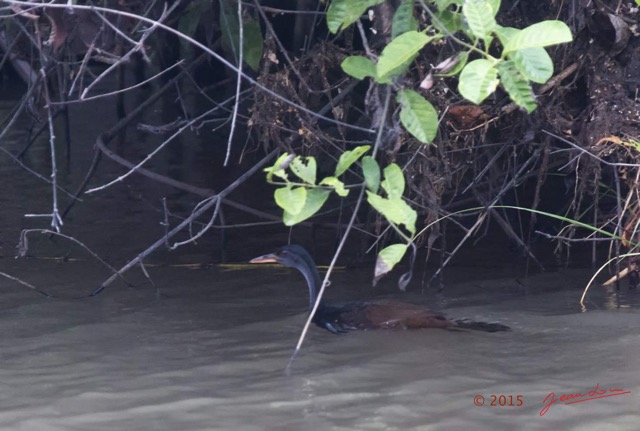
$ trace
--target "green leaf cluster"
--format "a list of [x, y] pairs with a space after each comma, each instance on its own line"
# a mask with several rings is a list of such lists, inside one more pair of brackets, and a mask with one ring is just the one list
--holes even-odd
[[405, 73], [422, 48], [434, 38], [414, 30], [408, 30], [403, 32], [391, 41], [383, 50], [377, 63], [363, 56], [349, 56], [342, 62], [341, 66], [344, 72], [356, 78], [361, 79], [368, 77], [373, 78], [376, 82], [384, 84], [390, 84], [392, 79]]
[[531, 113], [536, 107], [531, 82], [544, 83], [553, 75], [553, 62], [544, 47], [571, 41], [572, 37], [570, 30], [565, 24], [559, 21], [543, 21], [521, 30], [494, 25], [490, 32], [496, 35], [503, 47], [502, 56], [497, 59], [486, 54], [485, 58], [475, 60], [467, 64], [460, 74], [458, 90], [463, 97], [477, 104], [481, 102], [496, 90], [497, 86], [500, 82], [513, 101]]
[[404, 192], [405, 184], [404, 176], [400, 168], [397, 164], [393, 163], [384, 168], [384, 179], [381, 183], [381, 186], [386, 193], [386, 198], [367, 190], [367, 199], [370, 205], [386, 218], [390, 222], [396, 225], [402, 225], [409, 232], [413, 235], [416, 233], [416, 227], [417, 213], [403, 200], [402, 196]]
[[[314, 157], [293, 156], [288, 153], [281, 155], [272, 166], [265, 169], [268, 182], [281, 186], [274, 191], [274, 199], [277, 205], [283, 209], [283, 220], [285, 225], [292, 226], [305, 220], [317, 213], [325, 203], [332, 190], [340, 197], [346, 197], [349, 192], [345, 185], [338, 177], [342, 175], [368, 151], [370, 150], [370, 146], [359, 146], [352, 150], [346, 151], [339, 158], [334, 175], [328, 176], [317, 182], [317, 163]], [[300, 180], [289, 180], [288, 170]]]
[[[396, 30], [400, 34], [384, 48], [377, 63], [363, 56], [351, 56], [346, 58], [341, 65], [342, 69], [348, 74], [359, 79], [370, 77], [380, 83], [390, 83], [393, 78], [405, 73], [421, 49], [433, 38], [415, 30], [410, 29], [411, 24], [403, 25], [396, 25], [403, 30]], [[398, 91], [397, 100], [401, 107], [400, 118], [401, 122], [408, 132], [423, 144], [432, 143], [437, 133], [438, 123], [437, 112], [431, 103], [418, 93], [409, 89]], [[411, 22], [408, 18], [403, 21]]]
[[[411, 235], [407, 238], [401, 231], [397, 232], [408, 242], [413, 241], [416, 231], [417, 212], [409, 206], [402, 197], [405, 189], [405, 179], [401, 168], [395, 163], [388, 165], [384, 170], [384, 180], [379, 184], [386, 193], [386, 198], [377, 194], [377, 188], [366, 179], [373, 177], [379, 181], [380, 175], [379, 168], [375, 160], [365, 162], [370, 165], [365, 168], [365, 163], [363, 159], [363, 167], [367, 186], [367, 202], [390, 222], [392, 226], [403, 226]], [[408, 248], [408, 244], [392, 244], [381, 251], [378, 255], [374, 277], [374, 282], [393, 269], [395, 265], [399, 263]]]
[[[571, 31], [563, 22], [554, 20], [539, 22], [521, 30], [498, 25], [495, 18], [500, 6], [500, 0], [465, 0], [460, 11], [468, 24], [468, 29], [461, 28], [474, 42], [474, 50], [479, 51], [483, 58], [472, 61], [465, 66], [460, 73], [458, 90], [462, 96], [476, 104], [480, 103], [493, 93], [500, 83], [513, 101], [530, 113], [536, 108], [531, 82], [545, 83], [553, 75], [553, 62], [544, 47], [572, 41]], [[494, 37], [498, 38], [503, 49], [500, 58], [495, 58], [487, 52]], [[480, 39], [484, 42], [484, 51], [480, 50]]]
[[[368, 202], [373, 208], [389, 221], [403, 239], [411, 242], [416, 233], [417, 213], [403, 198], [406, 185], [404, 175], [400, 167], [395, 162], [385, 167], [382, 177], [380, 167], [373, 157], [365, 154], [370, 150], [370, 146], [360, 146], [344, 152], [339, 158], [333, 175], [325, 177], [317, 183], [317, 163], [314, 157], [302, 157], [284, 153], [277, 159], [273, 165], [265, 169], [268, 182], [279, 186], [274, 192], [274, 200], [283, 211], [283, 221], [285, 225], [292, 226], [311, 217], [319, 211], [333, 190], [339, 197], [346, 197], [349, 191], [346, 185], [338, 178], [360, 160]], [[389, 271], [401, 260], [407, 249], [407, 244], [396, 244], [386, 248], [379, 254], [376, 275], [377, 279]], [[404, 227], [409, 236], [404, 232], [399, 227]], [[405, 94], [403, 97], [411, 98], [413, 96]], [[294, 179], [290, 179], [290, 173], [294, 175]], [[382, 189], [384, 195], [379, 194]]]
[[[457, 64], [442, 75], [451, 76], [459, 73], [458, 92], [469, 101], [479, 104], [495, 91], [500, 83], [514, 102], [530, 113], [536, 108], [531, 83], [546, 83], [553, 74], [553, 63], [545, 48], [554, 45], [572, 41], [572, 35], [565, 23], [555, 20], [543, 21], [522, 29], [499, 26], [496, 17], [501, 5], [501, 0], [430, 0], [437, 7], [431, 27], [419, 32], [414, 13], [414, 0], [404, 0], [394, 14], [392, 25], [392, 40], [382, 51], [376, 63], [365, 56], [350, 56], [343, 61], [342, 68], [348, 74], [358, 79], [371, 78], [381, 84], [393, 84], [394, 78], [405, 74], [421, 49], [430, 42], [462, 32], [471, 41], [471, 45], [454, 38], [463, 48], [457, 55]], [[433, 117], [434, 108], [424, 97], [414, 92], [409, 95], [405, 89], [403, 94], [398, 93], [398, 101], [402, 106], [401, 121], [408, 132], [421, 142], [428, 143], [433, 141], [438, 122]], [[350, 15], [345, 12], [344, 16], [359, 16], [376, 2], [333, 0], [332, 5], [339, 4], [341, 8], [355, 12]], [[502, 54], [497, 58], [489, 54], [488, 48], [496, 38], [502, 47]], [[356, 21], [356, 17], [352, 20], [341, 19], [340, 24], [342, 28]], [[472, 53], [481, 57], [467, 63], [469, 57]], [[429, 35], [424, 33], [430, 29]]]

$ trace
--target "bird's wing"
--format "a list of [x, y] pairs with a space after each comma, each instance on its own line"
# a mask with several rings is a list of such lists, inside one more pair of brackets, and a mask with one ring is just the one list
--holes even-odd
[[445, 328], [453, 326], [453, 322], [423, 306], [395, 301], [377, 301], [373, 302], [353, 303], [342, 306], [339, 312], [339, 320], [342, 324], [359, 329], [406, 329], [429, 328]]

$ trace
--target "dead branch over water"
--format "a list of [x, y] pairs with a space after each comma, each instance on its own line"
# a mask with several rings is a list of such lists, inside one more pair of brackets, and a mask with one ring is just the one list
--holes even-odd
[[[226, 51], [217, 1], [194, 11], [189, 2], [173, 2], [169, 9], [159, 2], [105, 1], [96, 6], [88, 2], [70, 7], [63, 1], [45, 5], [38, 1], [0, 1], [0, 45], [3, 68], [11, 64], [25, 83], [26, 92], [0, 125], [0, 149], [7, 157], [51, 184], [51, 210], [45, 215], [56, 232], [85, 193], [98, 193], [136, 174], [204, 199], [171, 230], [116, 272], [123, 274], [184, 229], [190, 230], [206, 211], [213, 211], [191, 240], [213, 227], [224, 229], [223, 206], [230, 206], [256, 216], [258, 223], [278, 221], [280, 215], [230, 199], [232, 192], [282, 150], [315, 157], [330, 166], [342, 151], [379, 140], [379, 159], [400, 164], [407, 179], [407, 197], [425, 227], [444, 217], [418, 237], [418, 244], [427, 256], [441, 256], [434, 278], [471, 242], [500, 235], [540, 268], [550, 263], [541, 261], [535, 251], [536, 230], [556, 239], [558, 260], [569, 261], [572, 241], [590, 235], [570, 223], [550, 222], [537, 215], [499, 208], [503, 205], [525, 207], [583, 221], [621, 237], [626, 233], [627, 243], [612, 242], [611, 255], [634, 249], [639, 209], [638, 182], [640, 105], [637, 92], [640, 63], [637, 37], [611, 43], [599, 26], [608, 15], [620, 17], [630, 27], [638, 23], [628, 6], [614, 2], [576, 2], [572, 5], [502, 1], [500, 24], [522, 27], [540, 19], [558, 18], [571, 25], [576, 41], [553, 52], [556, 75], [546, 84], [535, 89], [539, 108], [529, 117], [500, 92], [479, 107], [466, 102], [457, 94], [455, 78], [438, 78], [425, 94], [442, 116], [434, 145], [419, 144], [399, 126], [395, 100], [386, 108], [383, 88], [371, 81], [348, 79], [339, 66], [346, 56], [366, 50], [376, 56], [389, 36], [386, 24], [395, 2], [374, 8], [375, 21], [364, 21], [334, 37], [327, 33], [321, 2], [300, 2], [297, 10], [283, 10], [268, 2], [234, 2], [234, 12], [259, 22], [264, 42], [262, 57], [255, 72]], [[205, 129], [224, 133], [225, 159], [232, 163], [255, 159], [251, 167], [219, 192], [179, 181], [145, 167], [180, 136]], [[97, 137], [93, 161], [87, 164], [84, 180], [75, 186], [74, 199], [63, 204], [56, 175], [62, 157], [53, 124], [70, 124], [68, 106], [99, 98], [115, 105], [120, 119]], [[381, 243], [395, 235], [382, 220], [352, 199], [303, 225], [341, 230], [348, 217], [362, 235], [363, 248]], [[110, 148], [111, 142], [133, 129], [150, 134], [170, 135], [136, 162]], [[435, 64], [455, 53], [450, 43], [424, 48], [411, 72], [395, 85], [415, 89]], [[40, 132], [49, 138], [51, 172], [37, 172], [23, 161]], [[142, 125], [142, 116], [171, 97], [184, 115], [164, 124]], [[34, 132], [21, 152], [6, 149], [6, 138], [24, 116], [30, 116]], [[127, 168], [125, 173], [104, 183], [96, 183], [96, 171], [105, 158]], [[144, 94], [144, 101], [126, 113], [124, 97]], [[110, 277], [93, 293], [98, 293], [116, 278]], [[362, 181], [354, 172], [348, 174], [354, 183]], [[593, 238], [592, 260], [599, 259]], [[458, 213], [474, 206], [483, 210]], [[428, 20], [427, 10], [418, 19]], [[67, 157], [73, 146], [67, 141]]]

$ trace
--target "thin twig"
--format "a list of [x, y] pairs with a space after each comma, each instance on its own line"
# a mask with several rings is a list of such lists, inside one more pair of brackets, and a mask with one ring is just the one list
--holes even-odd
[[603, 164], [610, 166], [625, 167], [629, 167], [640, 168], [640, 164], [621, 163], [617, 163], [609, 162], [592, 153], [587, 150], [568, 140], [560, 136], [550, 132], [544, 129], [540, 130], [546, 134], [563, 142], [569, 145], [583, 153], [588, 155]]
[[[20, 160], [9, 151], [2, 147], [0, 147], [0, 151], [7, 155], [11, 160], [23, 169], [41, 180], [53, 186], [53, 182], [39, 173], [27, 166]], [[76, 196], [62, 187], [56, 184], [57, 189], [64, 193], [69, 197], [77, 201], [83, 201]]]
[[45, 98], [49, 129], [49, 142], [50, 146], [51, 168], [52, 201], [51, 224], [52, 228], [59, 232], [63, 222], [59, 214], [58, 205], [58, 199], [56, 151], [55, 146], [55, 136], [53, 120], [52, 107], [50, 103], [51, 99], [49, 93], [48, 84], [44, 68], [41, 68], [40, 72], [42, 77], [43, 85], [43, 91]]
[[27, 282], [16, 277], [15, 277], [3, 272], [0, 272], [0, 276], [2, 276], [11, 280], [18, 282], [18, 283], [35, 291], [38, 293], [47, 297], [54, 297], [54, 296], [42, 290], [41, 290]]
[[[242, 2], [238, 1], [237, 4], [237, 14], [239, 34], [239, 47], [234, 47], [237, 55], [236, 56], [238, 63], [235, 98], [231, 120], [231, 125], [228, 137], [226, 155], [222, 166], [227, 166], [230, 158], [232, 144], [237, 120], [238, 110], [240, 102], [240, 98], [242, 79], [242, 72], [244, 57], [243, 53], [244, 51], [244, 30], [242, 14]], [[219, 206], [219, 204], [216, 208], [216, 213]]]
[[[136, 45], [133, 47], [117, 61], [111, 65], [103, 72], [90, 84], [84, 89], [80, 97], [81, 100], [84, 100], [86, 96], [91, 90], [93, 88], [121, 64], [128, 61], [131, 56], [136, 52], [143, 50], [144, 42], [155, 30], [158, 27], [165, 27], [161, 25], [161, 21], [167, 18], [171, 13], [181, 2], [175, 2], [168, 10], [165, 4], [163, 12], [158, 20], [152, 20], [152, 25], [149, 29], [145, 30]], [[91, 8], [94, 10], [99, 10], [103, 8]]]
[[[286, 370], [287, 374], [301, 348], [309, 328], [320, 304], [325, 290], [330, 283], [329, 278], [350, 232], [355, 222], [360, 206], [362, 202], [365, 190], [365, 184], [361, 184], [359, 194], [349, 222], [345, 229], [332, 260], [325, 275], [322, 285], [318, 293], [315, 304], [306, 321], [294, 351], [287, 365]], [[383, 112], [383, 117], [380, 121], [372, 154], [372, 158], [376, 155], [381, 142], [386, 120], [388, 114], [391, 95], [391, 87], [387, 85], [387, 90]]]
[[[165, 74], [184, 63], [184, 60], [181, 60], [176, 63], [166, 68], [154, 75], [136, 84], [130, 86], [106, 93], [104, 93], [88, 97], [84, 96], [80, 99], [62, 102], [53, 102], [53, 105], [66, 105], [78, 103], [82, 103], [94, 100], [113, 96], [130, 91], [134, 89], [142, 87], [151, 82], [157, 79], [161, 76]], [[71, 89], [69, 93], [73, 92]], [[77, 75], [80, 76], [80, 73]]]
[[[82, 242], [73, 237], [46, 229], [23, 229], [20, 235], [20, 243], [18, 247], [19, 251], [19, 256], [25, 256], [27, 252], [27, 243], [28, 245], [27, 237], [32, 232], [38, 232], [44, 234], [55, 235], [66, 239], [78, 245], [115, 274], [117, 274], [117, 270], [104, 260], [101, 257]], [[125, 279], [121, 277], [122, 280], [129, 285], [129, 284]]]
[[181, 246], [191, 243], [195, 242], [198, 238], [202, 237], [213, 225], [220, 211], [222, 199], [216, 198], [214, 196], [216, 203], [213, 214], [210, 218], [209, 222], [203, 227], [200, 230], [197, 234], [193, 235], [187, 240], [179, 242], [174, 243], [170, 248], [171, 251]]
[[140, 162], [124, 174], [109, 182], [98, 187], [93, 188], [86, 191], [85, 194], [89, 194], [103, 190], [123, 180], [135, 172], [154, 157], [158, 153], [176, 138], [181, 135], [183, 131], [191, 127], [191, 125], [210, 115], [218, 110], [218, 107], [214, 107], [200, 115], [199, 116], [183, 125], [168, 138], [152, 151]]
[[533, 232], [540, 235], [547, 239], [556, 240], [560, 240], [568, 243], [572, 242], [576, 243], [583, 242], [602, 242], [606, 241], [610, 242], [614, 239], [610, 237], [602, 238], [595, 237], [579, 238], [570, 238], [565, 236], [559, 235], [554, 235], [542, 231], [536, 230]]

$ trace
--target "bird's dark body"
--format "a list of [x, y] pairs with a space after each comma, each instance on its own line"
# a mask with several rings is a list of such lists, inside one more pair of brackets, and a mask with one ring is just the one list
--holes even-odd
[[[437, 328], [444, 329], [470, 329], [488, 332], [496, 332], [510, 330], [507, 326], [495, 323], [476, 322], [469, 320], [451, 320], [440, 314], [434, 312], [423, 306], [391, 300], [380, 300], [382, 301], [352, 302], [341, 305], [331, 305], [324, 302], [320, 303], [312, 321], [317, 325], [334, 333], [344, 333], [350, 330], [403, 329]], [[314, 306], [320, 284], [320, 279], [316, 266], [311, 257], [305, 249], [297, 245], [290, 245], [282, 248], [276, 252], [253, 259], [251, 263], [277, 262], [298, 269], [305, 277], [309, 288], [310, 310]]]
[[338, 306], [322, 304], [314, 317], [314, 321], [318, 326], [325, 327], [330, 324], [340, 333], [340, 329], [345, 330], [403, 329], [436, 328], [447, 328], [453, 326], [453, 322], [447, 320], [444, 316], [434, 313], [426, 307], [400, 302], [386, 301], [352, 302]]

